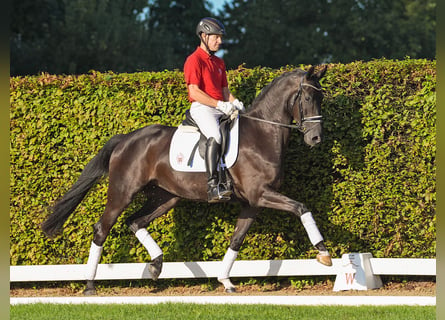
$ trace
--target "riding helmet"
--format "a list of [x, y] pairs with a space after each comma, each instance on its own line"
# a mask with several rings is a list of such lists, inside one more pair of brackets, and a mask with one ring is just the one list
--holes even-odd
[[225, 35], [225, 29], [223, 24], [218, 20], [214, 18], [207, 17], [202, 19], [201, 19], [196, 28], [196, 34], [197, 34], [199, 38], [202, 32], [208, 35], [216, 34], [217, 35]]

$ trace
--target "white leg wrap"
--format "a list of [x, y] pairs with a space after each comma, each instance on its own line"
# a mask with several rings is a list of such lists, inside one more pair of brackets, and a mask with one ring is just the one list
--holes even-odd
[[163, 253], [161, 249], [154, 240], [145, 228], [143, 228], [138, 230], [135, 234], [137, 238], [143, 245], [147, 250], [152, 260], [162, 255]]
[[101, 246], [97, 246], [93, 240], [90, 248], [89, 255], [86, 272], [85, 274], [86, 280], [94, 280], [94, 279], [96, 275], [97, 267], [100, 260], [103, 249], [103, 247]]
[[222, 281], [222, 280], [227, 279], [229, 279], [230, 270], [232, 269], [233, 264], [237, 258], [238, 252], [239, 251], [235, 251], [230, 248], [229, 248], [224, 257], [222, 263], [221, 271], [219, 277], [218, 275], [218, 280], [225, 285]]
[[314, 246], [320, 242], [324, 240], [316, 224], [315, 220], [314, 220], [311, 212], [307, 212], [301, 216], [301, 220], [304, 227], [309, 237], [310, 241]]

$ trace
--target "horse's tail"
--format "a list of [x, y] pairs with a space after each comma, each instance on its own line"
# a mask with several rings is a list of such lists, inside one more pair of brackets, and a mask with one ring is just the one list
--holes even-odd
[[99, 178], [108, 173], [110, 157], [114, 149], [119, 142], [123, 140], [124, 135], [116, 135], [111, 138], [91, 161], [86, 165], [79, 178], [67, 193], [62, 198], [58, 200], [54, 206], [50, 208], [51, 213], [45, 221], [41, 225], [43, 232], [49, 237], [54, 237], [62, 228], [64, 223], [73, 212], [83, 199], [91, 188], [95, 185]]

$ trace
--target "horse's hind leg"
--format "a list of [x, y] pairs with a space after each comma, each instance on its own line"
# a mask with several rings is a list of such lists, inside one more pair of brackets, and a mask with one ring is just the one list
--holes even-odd
[[134, 233], [138, 239], [147, 250], [150, 256], [151, 260], [148, 266], [149, 271], [153, 280], [157, 280], [162, 270], [163, 256], [162, 250], [148, 232], [146, 228], [153, 220], [167, 212], [179, 202], [180, 198], [158, 187], [152, 187], [147, 193], [148, 199], [142, 208], [127, 220], [127, 224]]
[[94, 237], [90, 249], [86, 272], [85, 275], [87, 282], [86, 288], [83, 293], [86, 295], [95, 295], [96, 293], [94, 282], [98, 266], [103, 249], [103, 245], [112, 227], [116, 222], [118, 218], [125, 208], [131, 201], [133, 194], [122, 192], [122, 189], [116, 191], [110, 184], [108, 191], [107, 202], [104, 213], [99, 220], [94, 226]]
[[247, 205], [243, 207], [239, 217], [238, 218], [234, 233], [232, 236], [230, 243], [229, 248], [225, 255], [223, 259], [221, 268], [220, 273], [218, 277], [218, 281], [224, 285], [226, 292], [231, 293], [235, 293], [235, 286], [231, 283], [229, 275], [233, 265], [237, 257], [240, 248], [250, 227], [255, 219], [260, 210], [259, 208], [248, 207]]

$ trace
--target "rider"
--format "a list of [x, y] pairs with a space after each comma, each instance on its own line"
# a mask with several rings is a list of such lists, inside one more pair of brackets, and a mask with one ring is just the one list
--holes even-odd
[[244, 111], [243, 103], [234, 97], [228, 88], [227, 76], [224, 61], [215, 55], [222, 43], [222, 36], [225, 35], [225, 29], [222, 23], [216, 19], [207, 17], [202, 19], [198, 24], [196, 28], [196, 33], [200, 40], [200, 44], [196, 50], [186, 59], [184, 66], [184, 75], [187, 86], [189, 99], [191, 103], [190, 114], [207, 140], [206, 144], [205, 161], [208, 178], [208, 202], [215, 202], [221, 199], [227, 198], [231, 195], [231, 190], [220, 190], [218, 186], [218, 176], [217, 167], [221, 151], [221, 136], [219, 128], [219, 120], [222, 115], [230, 115], [236, 110]]

